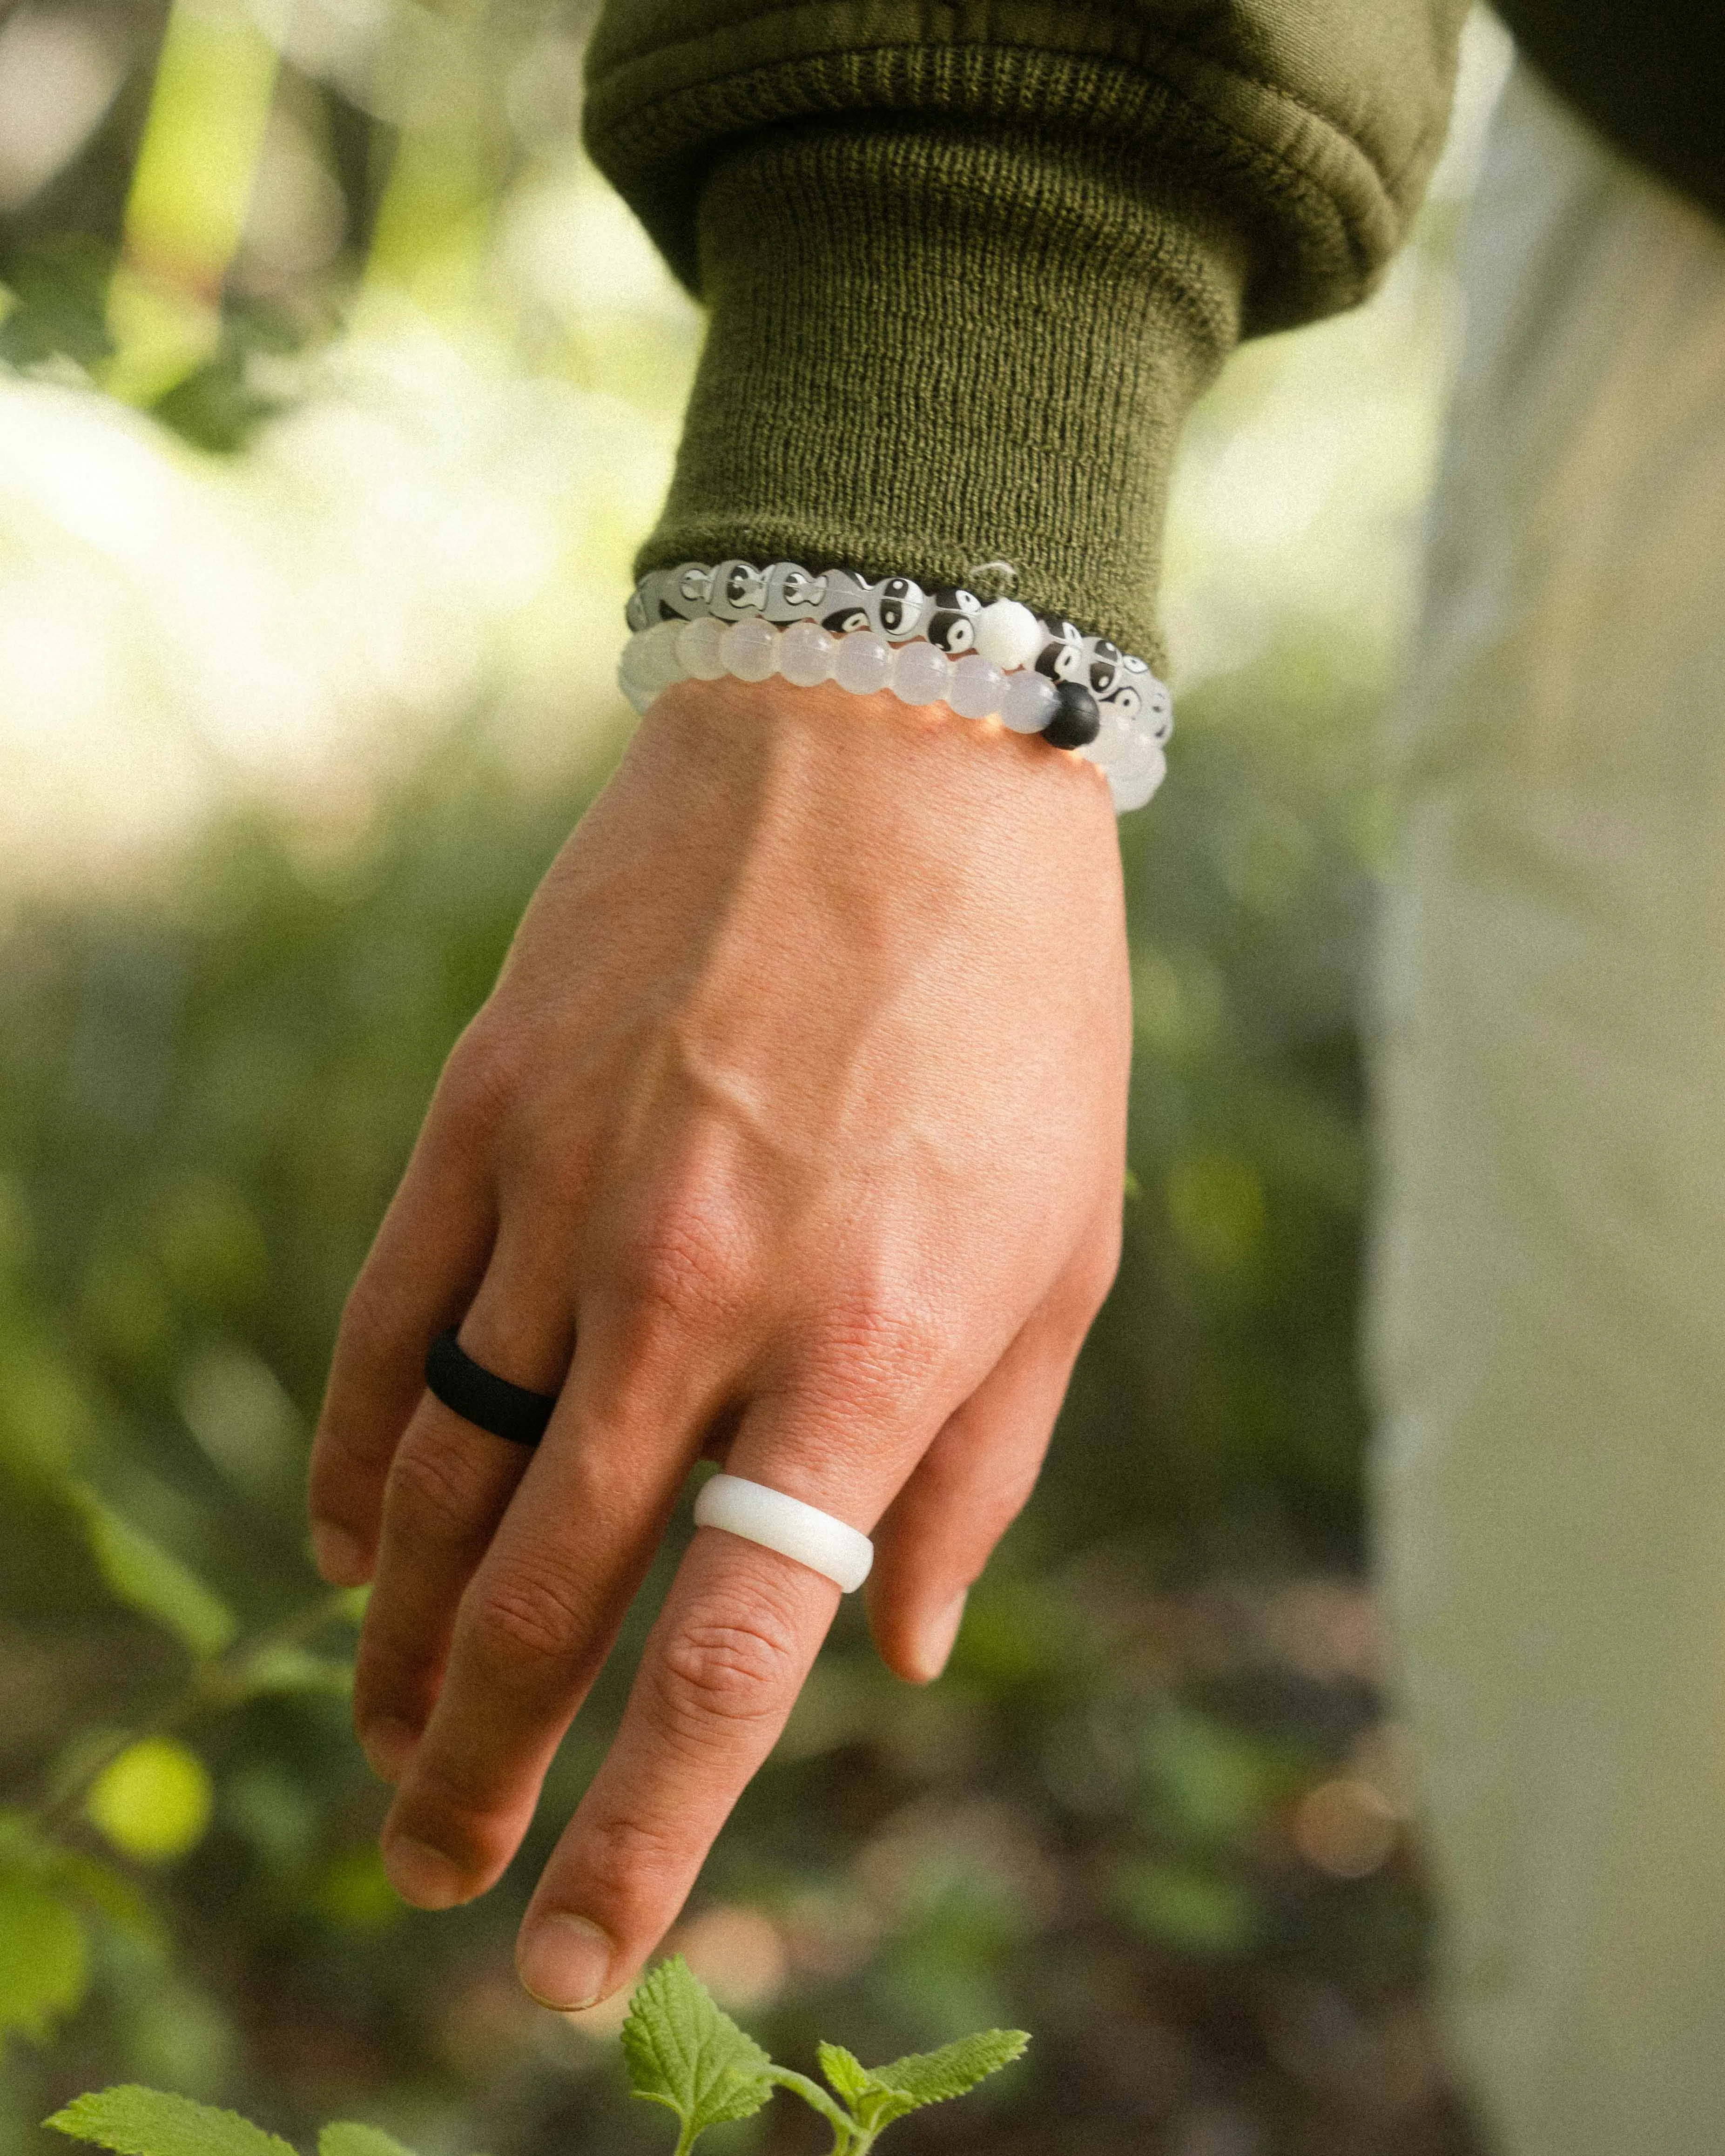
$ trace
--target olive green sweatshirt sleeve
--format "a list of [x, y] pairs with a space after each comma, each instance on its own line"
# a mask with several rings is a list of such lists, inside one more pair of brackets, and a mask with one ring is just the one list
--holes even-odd
[[709, 313], [709, 329], [670, 497], [640, 565], [738, 556], [960, 583], [972, 565], [1005, 558], [1019, 568], [1018, 596], [1155, 658], [1154, 595], [1168, 474], [1183, 417], [1240, 336], [1291, 326], [1349, 305], [1366, 293], [1404, 235], [1444, 135], [1464, 0], [611, 0], [589, 48], [587, 131], [590, 150]]

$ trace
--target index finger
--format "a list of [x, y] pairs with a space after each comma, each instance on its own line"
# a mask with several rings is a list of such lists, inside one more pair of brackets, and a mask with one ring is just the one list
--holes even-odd
[[[619, 1734], [549, 1861], [524, 1922], [517, 1960], [522, 1984], [544, 2004], [565, 2010], [594, 2003], [629, 1979], [674, 1919], [731, 1810], [777, 1741], [836, 1612], [840, 1592], [835, 1583], [796, 1561], [716, 1527], [698, 1530], [649, 1637]], [[856, 1460], [849, 1474], [812, 1476], [804, 1455], [749, 1444], [747, 1423], [728, 1463], [731, 1471], [800, 1498], [867, 1532], [911, 1466], [915, 1453]]]

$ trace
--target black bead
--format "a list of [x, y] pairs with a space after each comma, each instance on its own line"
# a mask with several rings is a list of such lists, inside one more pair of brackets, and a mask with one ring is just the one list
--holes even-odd
[[1090, 690], [1079, 682], [1069, 680], [1058, 683], [1054, 715], [1042, 732], [1044, 738], [1057, 747], [1077, 750], [1095, 740], [1101, 728], [1101, 716], [1096, 701]]

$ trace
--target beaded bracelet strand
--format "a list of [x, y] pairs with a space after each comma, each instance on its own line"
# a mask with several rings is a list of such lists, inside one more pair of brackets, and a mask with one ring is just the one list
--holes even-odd
[[985, 602], [963, 588], [926, 592], [909, 578], [870, 582], [839, 569], [816, 576], [790, 562], [765, 568], [736, 560], [711, 567], [692, 562], [645, 576], [627, 608], [632, 635], [619, 670], [619, 686], [639, 712], [675, 680], [729, 675], [753, 683], [778, 674], [796, 685], [814, 686], [829, 679], [859, 696], [887, 689], [914, 706], [943, 701], [961, 718], [998, 721], [1012, 732], [1041, 734], [1053, 747], [1080, 753], [1106, 771], [1117, 814], [1141, 806], [1153, 796], [1165, 771], [1163, 746], [1173, 728], [1168, 692], [1144, 662], [1055, 617], [1039, 616], [1010, 598]]
[[997, 721], [1011, 732], [1042, 734], [1055, 747], [1070, 747], [1105, 771], [1117, 814], [1126, 814], [1150, 800], [1166, 772], [1163, 747], [1147, 729], [1101, 708], [1081, 684], [1054, 682], [1035, 670], [1006, 672], [977, 652], [955, 660], [920, 639], [896, 646], [865, 629], [834, 636], [811, 620], [782, 629], [757, 617], [728, 624], [706, 617], [683, 623], [662, 623], [631, 636], [619, 668], [619, 685], [641, 713], [673, 682], [687, 678], [713, 680], [725, 675], [754, 684], [779, 675], [794, 685], [813, 687], [829, 679], [853, 695], [889, 690], [907, 705], [924, 706], [943, 701], [960, 719]]

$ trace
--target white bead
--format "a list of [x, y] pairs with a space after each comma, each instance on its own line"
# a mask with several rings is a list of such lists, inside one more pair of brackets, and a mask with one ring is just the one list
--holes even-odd
[[1009, 674], [999, 707], [999, 715], [1005, 727], [1025, 734], [1040, 733], [1052, 717], [1056, 701], [1055, 685], [1041, 674], [1027, 670]]
[[619, 690], [638, 716], [644, 716], [660, 692], [647, 687], [629, 671], [624, 664], [619, 663], [616, 680]]
[[862, 1585], [871, 1568], [874, 1553], [872, 1541], [855, 1527], [819, 1508], [768, 1486], [724, 1473], [713, 1476], [699, 1491], [693, 1510], [696, 1527], [717, 1528], [777, 1552], [824, 1575], [849, 1594]]
[[1099, 726], [1097, 736], [1077, 752], [1086, 759], [1101, 767], [1112, 767], [1126, 752], [1137, 734], [1132, 721], [1106, 700], [1098, 701]]
[[1160, 745], [1143, 732], [1137, 730], [1126, 752], [1106, 771], [1116, 814], [1127, 814], [1146, 804], [1158, 790], [1166, 773], [1166, 760]]
[[910, 642], [899, 648], [894, 659], [891, 681], [892, 690], [901, 701], [912, 706], [926, 706], [944, 698], [949, 684], [950, 664], [942, 652], [927, 642]]
[[999, 709], [1008, 678], [999, 665], [973, 652], [958, 660], [954, 665], [947, 701], [956, 715], [970, 719], [988, 718]]
[[676, 646], [682, 623], [665, 621], [630, 639], [630, 646], [625, 653], [625, 662], [633, 678], [647, 689], [657, 691], [684, 678]]
[[676, 639], [676, 655], [685, 677], [709, 680], [721, 677], [726, 671], [720, 648], [726, 624], [712, 617], [701, 617], [682, 624]]
[[757, 683], [768, 680], [777, 670], [780, 639], [778, 629], [757, 616], [746, 616], [724, 630], [718, 647], [726, 672], [744, 682]]
[[1047, 634], [1030, 609], [1017, 601], [1004, 598], [994, 601], [982, 610], [976, 623], [975, 649], [978, 654], [1008, 672], [1030, 666]]
[[855, 631], [841, 636], [834, 663], [833, 677], [845, 690], [860, 695], [871, 694], [886, 687], [892, 667], [893, 650], [885, 638], [871, 631]]
[[823, 684], [831, 676], [839, 641], [811, 619], [797, 622], [783, 632], [779, 653], [779, 670], [787, 680], [798, 686], [811, 687]]

